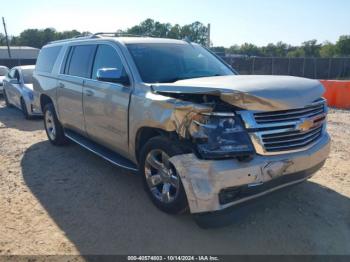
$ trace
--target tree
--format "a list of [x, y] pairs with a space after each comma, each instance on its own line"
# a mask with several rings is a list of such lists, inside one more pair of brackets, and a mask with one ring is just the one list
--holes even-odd
[[340, 56], [350, 56], [350, 35], [342, 35], [344, 36], [340, 36], [340, 37], [336, 44], [337, 51]]
[[248, 43], [246, 43], [240, 46], [240, 53], [244, 55], [253, 56], [261, 56], [262, 54], [261, 50], [255, 45]]
[[208, 37], [208, 28], [198, 21], [191, 24], [183, 26], [181, 29], [181, 38], [183, 38], [187, 37], [192, 41], [200, 44], [205, 46], [207, 45]]
[[321, 57], [326, 58], [335, 57], [337, 54], [337, 47], [333, 43], [326, 41], [322, 46], [320, 50], [320, 55]]
[[306, 41], [302, 43], [302, 47], [301, 47], [304, 51], [305, 56], [308, 57], [319, 57], [320, 55], [320, 50], [322, 45], [321, 44], [317, 44], [317, 40], [313, 39], [315, 40], [312, 40]]

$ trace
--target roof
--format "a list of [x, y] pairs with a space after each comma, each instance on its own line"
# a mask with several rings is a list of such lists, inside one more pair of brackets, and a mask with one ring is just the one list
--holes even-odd
[[[26, 46], [10, 46], [10, 50], [12, 51], [13, 50], [38, 50], [40, 49], [32, 47]], [[6, 50], [7, 52], [7, 46], [0, 46], [0, 50]]]
[[[12, 59], [36, 59], [39, 53], [39, 49], [31, 47], [25, 46], [10, 46], [11, 56]], [[9, 59], [8, 50], [7, 51], [7, 46], [0, 46], [0, 59]]]

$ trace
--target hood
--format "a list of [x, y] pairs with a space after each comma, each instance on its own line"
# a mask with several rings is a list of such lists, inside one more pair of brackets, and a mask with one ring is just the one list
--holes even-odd
[[322, 96], [325, 90], [320, 81], [303, 78], [288, 76], [234, 75], [232, 76], [225, 76], [198, 78], [182, 80], [169, 84], [157, 84], [151, 86], [154, 92], [165, 95], [173, 93], [190, 94], [206, 94], [219, 96], [224, 101], [233, 105], [244, 109], [268, 111], [281, 110], [286, 110], [296, 108], [301, 108], [310, 104]]
[[24, 86], [28, 89], [33, 91], [33, 84], [24, 84]]

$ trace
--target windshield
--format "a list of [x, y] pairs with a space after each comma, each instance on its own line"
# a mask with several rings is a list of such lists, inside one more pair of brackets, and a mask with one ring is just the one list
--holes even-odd
[[3, 67], [0, 67], [0, 76], [4, 76], [8, 73], [8, 69]]
[[22, 73], [23, 79], [24, 84], [32, 84], [33, 82], [33, 73], [34, 69], [22, 69]]
[[193, 44], [173, 44], [147, 43], [141, 44], [127, 44], [127, 47], [131, 54], [139, 71], [142, 80], [147, 83], [170, 83], [185, 79], [216, 76], [231, 75], [235, 74], [231, 69], [212, 54], [201, 46]]

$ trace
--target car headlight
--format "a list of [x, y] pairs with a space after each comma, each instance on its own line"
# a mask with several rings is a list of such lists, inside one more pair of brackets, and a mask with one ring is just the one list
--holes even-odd
[[34, 96], [33, 92], [28, 92], [28, 96], [30, 100], [34, 100]]
[[243, 125], [241, 118], [233, 113], [211, 113], [207, 114], [203, 114], [192, 122], [195, 126], [192, 136], [197, 147], [198, 152], [203, 158], [210, 159], [226, 158], [230, 157], [247, 156], [253, 154], [254, 150], [250, 139]]

